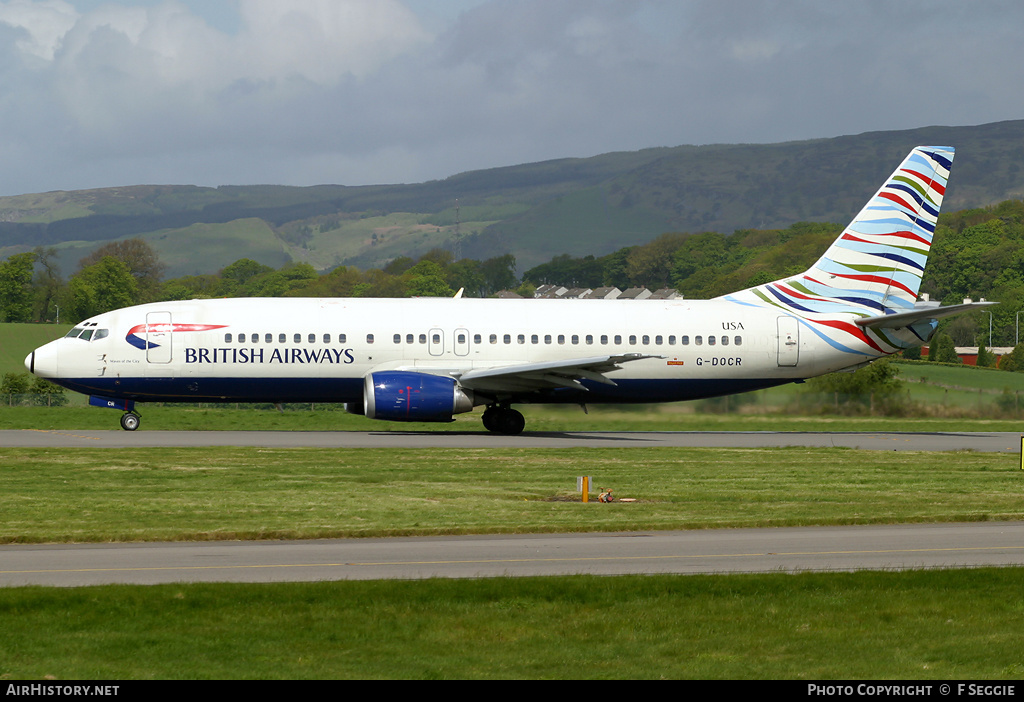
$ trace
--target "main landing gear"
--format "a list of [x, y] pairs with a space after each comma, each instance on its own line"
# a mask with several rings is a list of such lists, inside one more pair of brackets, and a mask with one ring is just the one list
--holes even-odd
[[485, 428], [490, 432], [507, 435], [516, 435], [522, 432], [525, 426], [525, 419], [521, 413], [506, 406], [491, 405], [483, 412], [482, 419]]
[[137, 413], [131, 411], [123, 414], [120, 420], [121, 428], [127, 431], [134, 431], [139, 427], [141, 419]]

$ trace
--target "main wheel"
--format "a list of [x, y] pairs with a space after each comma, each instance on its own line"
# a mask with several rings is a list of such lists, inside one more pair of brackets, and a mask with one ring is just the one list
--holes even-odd
[[483, 413], [482, 418], [483, 425], [488, 431], [493, 432], [498, 431], [496, 424], [496, 418], [501, 410], [495, 406], [488, 406]]
[[525, 420], [522, 414], [516, 410], [509, 408], [503, 408], [497, 416], [494, 423], [495, 427], [494, 431], [506, 435], [517, 435], [521, 433], [525, 427]]
[[120, 420], [121, 428], [127, 431], [134, 431], [139, 427], [140, 421], [140, 416], [132, 412], [128, 412], [123, 414]]

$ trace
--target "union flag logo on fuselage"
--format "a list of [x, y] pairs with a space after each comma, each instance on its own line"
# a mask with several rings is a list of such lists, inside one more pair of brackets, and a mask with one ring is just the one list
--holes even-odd
[[223, 328], [229, 325], [180, 324], [176, 323], [171, 324], [161, 323], [159, 324], [141, 324], [129, 329], [125, 339], [129, 344], [141, 350], [146, 350], [150, 348], [159, 348], [160, 345], [155, 343], [151, 340], [147, 340], [148, 334], [163, 334], [177, 332], [196, 332], [213, 330]]

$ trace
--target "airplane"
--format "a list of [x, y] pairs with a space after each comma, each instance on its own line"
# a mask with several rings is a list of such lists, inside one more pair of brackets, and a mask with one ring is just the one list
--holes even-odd
[[66, 335], [33, 351], [25, 360], [28, 371], [90, 397], [90, 404], [122, 410], [121, 427], [132, 432], [141, 424], [136, 402], [343, 402], [348, 411], [379, 420], [445, 422], [483, 405], [482, 425], [491, 432], [512, 435], [522, 433], [526, 420], [512, 405], [530, 403], [651, 403], [699, 399], [760, 389], [863, 366], [874, 360], [929, 341], [940, 318], [997, 303], [979, 302], [941, 307], [916, 302], [954, 154], [953, 147], [919, 146], [912, 151], [817, 262], [805, 272], [709, 300], [626, 301], [465, 299], [251, 298], [157, 302], [104, 313], [81, 322]]

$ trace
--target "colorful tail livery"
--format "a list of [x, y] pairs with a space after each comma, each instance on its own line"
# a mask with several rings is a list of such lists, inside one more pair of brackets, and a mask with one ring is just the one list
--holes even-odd
[[337, 402], [373, 420], [448, 422], [456, 415], [483, 405], [482, 427], [495, 433], [516, 434], [524, 428], [524, 417], [510, 405], [522, 403], [644, 403], [701, 399], [776, 386], [858, 366], [929, 339], [940, 318], [993, 302], [940, 307], [916, 303], [953, 157], [952, 147], [917, 147], [912, 152], [822, 256], [804, 273], [713, 300], [628, 301], [514, 300], [451, 298], [392, 299], [292, 298], [198, 300], [154, 303], [106, 313], [82, 322], [66, 336], [36, 350], [25, 361], [31, 372], [93, 397], [93, 404], [122, 409], [121, 427], [132, 431], [140, 425], [134, 402]]
[[[926, 341], [934, 330], [936, 318], [993, 303], [945, 308], [936, 316], [937, 309], [915, 307], [954, 155], [953, 147], [920, 146], [914, 149], [825, 253], [812, 267], [804, 273], [729, 295], [722, 299], [760, 306], [771, 305], [802, 319], [807, 327], [841, 349], [867, 355], [884, 355]], [[837, 313], [850, 314], [852, 323], [833, 320]], [[857, 339], [869, 348], [857, 350], [851, 339]]]

